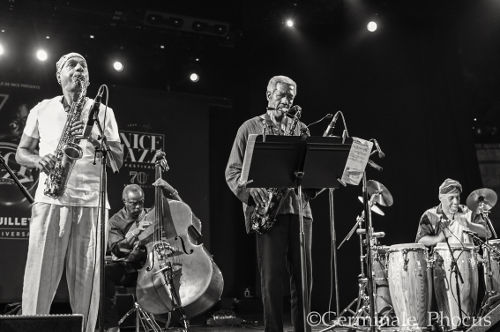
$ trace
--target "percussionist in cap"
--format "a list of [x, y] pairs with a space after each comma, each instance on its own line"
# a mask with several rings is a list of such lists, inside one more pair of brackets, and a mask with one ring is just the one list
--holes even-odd
[[[94, 155], [98, 140], [98, 130], [94, 127], [88, 139], [76, 140], [82, 151], [82, 156], [75, 163], [62, 193], [55, 197], [47, 195], [45, 191], [47, 177], [53, 170], [58, 159], [56, 151], [61, 140], [66, 123], [71, 114], [75, 115], [66, 128], [65, 137], [73, 137], [82, 133], [86, 119], [94, 101], [84, 96], [90, 81], [86, 59], [79, 53], [67, 53], [56, 62], [56, 76], [63, 94], [42, 101], [30, 110], [16, 154], [16, 161], [25, 167], [38, 169], [40, 174], [31, 216], [28, 251], [24, 278], [22, 300], [22, 311], [23, 315], [48, 314], [64, 269], [65, 270], [71, 308], [74, 313], [83, 315], [84, 332], [94, 332], [99, 304], [99, 249], [98, 205], [100, 178], [100, 160], [94, 165]], [[102, 105], [98, 117], [118, 168], [122, 165], [123, 154], [114, 113], [111, 108]], [[76, 109], [81, 110], [81, 115], [77, 116]]]
[[483, 237], [490, 236], [484, 224], [471, 222], [472, 211], [465, 206], [460, 204], [460, 195], [462, 191], [462, 186], [458, 181], [448, 178], [439, 186], [439, 198], [440, 204], [424, 212], [420, 219], [419, 225], [416, 238], [416, 242], [421, 243], [428, 247], [432, 247], [441, 242], [445, 242], [446, 237], [449, 243], [456, 243], [463, 244], [472, 243], [471, 236], [464, 231], [471, 231], [478, 234], [478, 236]]

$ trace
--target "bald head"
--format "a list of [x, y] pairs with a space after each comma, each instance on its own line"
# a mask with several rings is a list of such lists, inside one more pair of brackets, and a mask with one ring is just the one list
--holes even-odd
[[127, 200], [129, 196], [130, 195], [137, 196], [141, 196], [141, 200], [142, 199], [144, 198], [144, 194], [143, 190], [139, 185], [135, 184], [130, 184], [126, 186], [125, 186], [122, 192], [122, 198], [123, 200]]
[[133, 218], [137, 218], [140, 214], [144, 206], [144, 193], [142, 189], [139, 185], [135, 184], [129, 184], [124, 188], [122, 193], [122, 197], [125, 207], [126, 212]]

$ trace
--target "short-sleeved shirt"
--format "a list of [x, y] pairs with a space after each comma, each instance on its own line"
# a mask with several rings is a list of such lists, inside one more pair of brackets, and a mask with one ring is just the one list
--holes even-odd
[[[58, 198], [52, 198], [43, 194], [47, 177], [46, 173], [40, 172], [39, 181], [35, 196], [35, 202], [41, 202], [59, 205], [75, 206], [98, 207], [100, 176], [100, 159], [96, 157], [96, 162], [94, 166], [94, 146], [86, 140], [81, 140], [79, 144], [83, 153], [82, 158], [77, 160], [71, 173], [64, 193]], [[25, 135], [39, 140], [39, 155], [43, 156], [56, 151], [68, 115], [62, 103], [63, 97], [58, 96], [51, 99], [43, 100], [30, 110], [24, 130]], [[105, 105], [100, 105], [99, 120], [103, 126], [107, 140], [116, 142], [120, 141], [117, 125], [113, 110], [108, 107], [105, 113]], [[81, 117], [82, 121], [86, 123], [90, 109], [94, 103], [91, 99], [86, 99]], [[94, 138], [98, 136], [98, 130], [95, 125], [91, 134]]]
[[442, 209], [441, 205], [438, 205], [424, 212], [420, 219], [419, 225], [415, 242], [417, 242], [423, 237], [429, 235], [434, 236], [439, 234], [443, 230], [444, 224], [440, 221], [448, 221], [449, 223], [448, 227], [452, 235], [448, 238], [449, 244], [472, 244], [473, 242], [470, 235], [463, 232], [463, 230], [469, 230], [468, 228], [460, 224], [460, 218], [470, 222], [471, 220], [472, 211], [463, 205], [460, 205], [452, 220], [448, 220]]

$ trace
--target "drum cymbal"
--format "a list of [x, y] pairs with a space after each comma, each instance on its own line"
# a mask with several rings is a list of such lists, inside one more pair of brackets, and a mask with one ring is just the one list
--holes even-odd
[[386, 207], [392, 206], [393, 202], [393, 198], [391, 194], [387, 188], [384, 185], [377, 181], [373, 180], [369, 180], [368, 182], [367, 180], [367, 191], [371, 198], [373, 194], [378, 194], [374, 201], [378, 204], [382, 206], [388, 206]]
[[[383, 216], [385, 216], [385, 213], [375, 204], [374, 203], [371, 207], [371, 211], [372, 211], [377, 214]], [[363, 197], [359, 196], [358, 195], [358, 199], [362, 204], [363, 202]]]
[[497, 194], [492, 189], [486, 188], [481, 188], [475, 190], [468, 195], [466, 202], [467, 207], [473, 211], [477, 211], [476, 210], [481, 202], [485, 203], [487, 206], [487, 210], [489, 210], [496, 205], [497, 201]]

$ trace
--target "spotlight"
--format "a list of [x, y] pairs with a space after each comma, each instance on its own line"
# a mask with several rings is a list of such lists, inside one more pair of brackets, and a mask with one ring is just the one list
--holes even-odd
[[38, 49], [36, 52], [36, 57], [39, 61], [43, 62], [47, 60], [48, 58], [48, 53], [43, 49]]
[[122, 72], [124, 68], [124, 67], [122, 63], [122, 62], [117, 60], [113, 62], [113, 66], [114, 70], [118, 72]]
[[219, 24], [215, 24], [213, 28], [215, 33], [218, 34], [223, 35], [227, 34], [228, 30], [227, 26]]
[[191, 74], [190, 72], [189, 79], [193, 82], [198, 82], [200, 78], [198, 74], [196, 72], [192, 72]]
[[3, 44], [0, 43], [0, 56], [4, 54], [5, 52], [5, 50]]
[[166, 24], [172, 26], [176, 28], [181, 28], [183, 26], [184, 22], [185, 21], [181, 18], [174, 17], [176, 18], [169, 17], [167, 21], [168, 23]]
[[294, 20], [292, 19], [287, 19], [285, 23], [287, 27], [292, 28], [294, 27]]
[[161, 44], [160, 47], [160, 49], [165, 49], [165, 45], [163, 44]]
[[198, 21], [194, 21], [192, 25], [192, 29], [195, 31], [202, 31], [206, 29], [207, 28], [207, 24], [203, 22]]
[[371, 32], [375, 32], [376, 31], [378, 26], [376, 22], [374, 21], [370, 21], [367, 25], [367, 30]]
[[92, 33], [91, 35], [89, 35], [90, 40], [91, 39], [95, 39], [95, 37]]
[[50, 35], [46, 35], [45, 37], [47, 40], [51, 38]]

